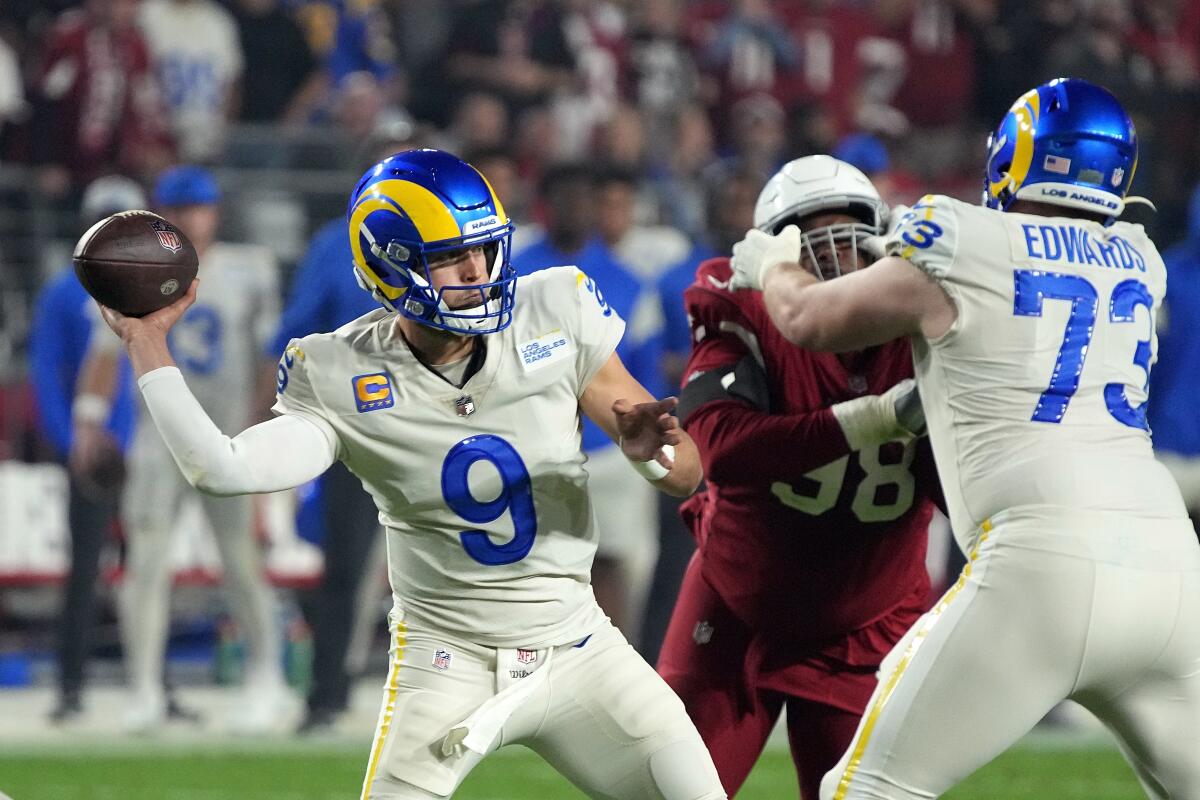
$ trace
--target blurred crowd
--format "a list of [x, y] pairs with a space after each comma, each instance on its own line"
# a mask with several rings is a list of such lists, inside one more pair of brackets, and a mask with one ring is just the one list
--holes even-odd
[[[984, 134], [1024, 89], [1059, 74], [1085, 78], [1109, 87], [1135, 115], [1144, 153], [1135, 192], [1154, 198], [1161, 211], [1152, 223], [1170, 238], [1183, 222], [1182, 201], [1197, 175], [1200, 93], [1200, 5], [1182, 0], [732, 0], [453, 0], [435, 3], [391, 0], [15, 0], [0, 7], [0, 160], [39, 165], [39, 189], [52, 197], [76, 197], [88, 180], [115, 170], [148, 180], [173, 161], [301, 168], [359, 165], [354, 149], [280, 148], [280, 142], [305, 130], [332, 130], [359, 144], [381, 125], [409, 126], [412, 140], [466, 155], [496, 151], [509, 169], [502, 192], [520, 222], [541, 217], [536, 186], [549, 165], [579, 160], [619, 165], [636, 175], [637, 222], [670, 225], [695, 241], [709, 236], [707, 197], [732, 173], [763, 177], [790, 157], [838, 150], [883, 183], [889, 198], [907, 200], [928, 188], [973, 198]], [[239, 143], [230, 129], [245, 123], [274, 127], [267, 147]]]
[[[79, 233], [85, 189], [97, 179], [119, 173], [148, 188], [173, 164], [203, 165], [225, 188], [223, 233], [269, 246], [280, 265], [283, 290], [332, 270], [353, 290], [344, 224], [335, 217], [360, 171], [389, 151], [427, 145], [456, 153], [484, 172], [517, 225], [513, 254], [520, 270], [573, 262], [593, 276], [631, 327], [622, 355], [641, 382], [659, 395], [675, 391], [691, 341], [680, 298], [701, 260], [728, 252], [750, 226], [757, 191], [779, 166], [802, 155], [829, 152], [867, 172], [890, 203], [911, 203], [927, 191], [978, 199], [987, 133], [1021, 92], [1054, 76], [1082, 77], [1109, 87], [1135, 116], [1142, 154], [1132, 193], [1153, 199], [1158, 213], [1132, 209], [1162, 248], [1189, 238], [1188, 199], [1200, 175], [1200, 3], [1176, 0], [421, 0], [11, 0], [0, 5], [0, 199], [10, 207], [37, 202], [71, 221], [48, 230], [69, 245]], [[652, 581], [657, 550], [615, 538], [614, 550], [601, 552], [597, 592], [606, 608], [635, 637], [642, 606], [661, 611], [645, 620], [642, 641], [652, 660], [690, 546], [666, 507], [661, 540], [667, 572]], [[298, 187], [306, 175], [338, 201], [322, 205], [278, 194], [238, 206], [236, 192], [269, 173], [284, 176]], [[12, 238], [0, 244], [0, 260], [38, 265], [21, 276], [31, 297], [66, 260], [40, 262], [41, 240]], [[1189, 256], [1200, 271], [1200, 210], [1192, 210]], [[30, 457], [29, 446], [15, 443], [0, 426], [0, 457]], [[614, 485], [623, 513], [641, 513], [630, 491]], [[606, 527], [637, 537], [640, 525], [619, 517]], [[0, 332], [15, 327], [8, 303], [0, 307]], [[280, 228], [271, 204], [299, 215]], [[1184, 446], [1200, 452], [1200, 432]]]

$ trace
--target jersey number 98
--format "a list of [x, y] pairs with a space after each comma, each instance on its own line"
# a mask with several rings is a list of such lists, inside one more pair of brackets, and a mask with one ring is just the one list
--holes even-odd
[[[473, 529], [460, 532], [461, 542], [468, 555], [481, 564], [495, 566], [510, 564], [525, 558], [533, 547], [537, 532], [537, 518], [534, 506], [530, 475], [518, 452], [503, 438], [489, 434], [467, 437], [451, 448], [444, 461], [441, 476], [442, 493], [447, 506], [466, 521], [478, 524], [493, 522], [507, 511], [511, 517], [514, 533], [513, 538], [503, 544], [495, 544], [484, 530]], [[499, 496], [483, 502], [472, 495], [467, 477], [472, 466], [479, 461], [488, 461], [498, 470], [502, 486]]]

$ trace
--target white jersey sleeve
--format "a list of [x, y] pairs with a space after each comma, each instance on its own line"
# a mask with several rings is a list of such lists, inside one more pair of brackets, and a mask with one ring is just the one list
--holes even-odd
[[164, 367], [145, 373], [138, 382], [148, 410], [163, 439], [184, 476], [191, 485], [207, 493], [224, 496], [277, 491], [294, 487], [313, 479], [326, 470], [336, 459], [336, 439], [327, 425], [321, 426], [306, 417], [286, 416], [255, 425], [234, 437], [225, 436], [214, 424], [191, 393], [178, 367]]
[[559, 291], [565, 288], [572, 294], [572, 300], [561, 307], [574, 311], [565, 319], [577, 344], [576, 360], [577, 396], [581, 395], [597, 372], [614, 352], [625, 331], [625, 323], [620, 316], [606, 301], [596, 282], [575, 266], [561, 270], [561, 275], [554, 275], [555, 280], [548, 283], [548, 298], [553, 302]]
[[887, 237], [885, 247], [888, 254], [906, 259], [935, 279], [945, 278], [955, 261], [959, 240], [959, 221], [956, 212], [956, 202], [944, 196], [926, 195], [919, 200], [900, 220]]
[[341, 449], [336, 427], [330, 419], [331, 413], [322, 403], [313, 384], [302, 339], [292, 339], [281, 357], [276, 376], [276, 401], [271, 410], [280, 415], [292, 415], [306, 419], [321, 429], [332, 443], [340, 459]]

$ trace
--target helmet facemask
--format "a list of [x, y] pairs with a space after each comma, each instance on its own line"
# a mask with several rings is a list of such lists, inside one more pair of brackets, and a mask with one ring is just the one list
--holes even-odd
[[[511, 238], [512, 224], [482, 235], [422, 245], [409, 242], [392, 241], [384, 245], [374, 240], [365, 225], [360, 229], [375, 263], [371, 265], [379, 278], [391, 288], [403, 290], [396, 298], [389, 299], [367, 279], [366, 286], [380, 303], [394, 312], [422, 324], [456, 333], [475, 335], [499, 332], [511, 323], [517, 274], [511, 263]], [[470, 249], [482, 245], [488, 269], [488, 281], [478, 284], [447, 284], [435, 289], [430, 261], [438, 255]], [[451, 308], [446, 296], [459, 292], [477, 295], [477, 303], [458, 303]]]
[[[805, 229], [804, 220], [831, 214], [844, 214], [855, 217], [863, 217], [855, 208], [831, 208], [818, 211], [800, 219], [794, 217], [783, 220], [775, 225], [772, 232], [777, 233], [790, 224], [797, 225], [801, 229], [799, 263], [820, 280], [830, 280], [857, 270], [860, 264], [870, 259], [860, 259], [860, 243], [868, 237], [881, 234], [881, 226], [869, 224], [862, 221], [842, 222]], [[847, 261], [841, 260], [844, 254]]]
[[[386, 309], [421, 324], [459, 334], [488, 334], [504, 330], [512, 321], [517, 273], [511, 262], [511, 238], [514, 227], [485, 177], [478, 170], [450, 153], [429, 148], [399, 152], [368, 169], [352, 194], [346, 217], [355, 272], [360, 284]], [[482, 246], [486, 263], [444, 265], [457, 271], [436, 276], [439, 257]], [[437, 286], [448, 279], [485, 282]], [[463, 257], [478, 259], [478, 253]]]

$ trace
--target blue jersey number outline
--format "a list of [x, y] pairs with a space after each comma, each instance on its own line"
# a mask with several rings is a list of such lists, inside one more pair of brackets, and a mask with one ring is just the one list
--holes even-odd
[[[1145, 307], [1151, 319], [1151, 335], [1153, 330], [1153, 321], [1152, 317], [1153, 299], [1147, 287], [1139, 281], [1129, 278], [1114, 287], [1110, 301], [1109, 320], [1114, 323], [1131, 323], [1135, 321], [1135, 311], [1138, 306]], [[1107, 408], [1113, 417], [1126, 426], [1148, 430], [1147, 413], [1148, 400], [1143, 402], [1135, 408], [1130, 406], [1123, 383], [1113, 382], [1105, 385], [1104, 394]], [[1149, 385], [1152, 350], [1150, 337], [1138, 341], [1133, 360], [1134, 364], [1142, 368], [1146, 376], [1143, 388]]]
[[[526, 557], [532, 549], [537, 533], [537, 516], [533, 501], [531, 479], [525, 464], [514, 447], [501, 437], [489, 433], [463, 439], [451, 448], [442, 464], [441, 481], [443, 498], [450, 509], [469, 522], [480, 524], [494, 521], [507, 511], [511, 516], [514, 532], [513, 538], [503, 544], [495, 544], [484, 530], [473, 529], [461, 531], [459, 535], [464, 549], [471, 558], [484, 565], [496, 566], [514, 563]], [[478, 461], [488, 461], [498, 470], [503, 485], [498, 496], [488, 501], [480, 501], [471, 494], [467, 478], [471, 467]]]
[[184, 348], [177, 348], [176, 360], [186, 369], [198, 375], [210, 374], [219, 368], [223, 355], [223, 331], [221, 318], [217, 310], [210, 306], [197, 304], [190, 308], [177, 324], [176, 329], [183, 331], [194, 331], [194, 336], [202, 342], [203, 348], [202, 352], [189, 352]]
[[[1047, 390], [1041, 394], [1031, 419], [1038, 422], [1060, 423], [1071, 399], [1077, 391], [1088, 348], [1094, 332], [1098, 306], [1098, 295], [1091, 283], [1081, 276], [1037, 270], [1015, 270], [1014, 275], [1014, 315], [1041, 317], [1045, 298], [1071, 301], [1071, 312], [1064, 331], [1063, 340]], [[1109, 320], [1114, 323], [1134, 322], [1136, 307], [1140, 305], [1150, 311], [1153, 301], [1148, 288], [1140, 281], [1129, 279], [1114, 287], [1110, 301]], [[1135, 408], [1130, 407], [1123, 383], [1115, 382], [1106, 385], [1104, 395], [1109, 413], [1119, 422], [1134, 428], [1148, 429], [1145, 402]], [[1148, 385], [1151, 353], [1150, 339], [1139, 341], [1132, 361], [1145, 371]]]

